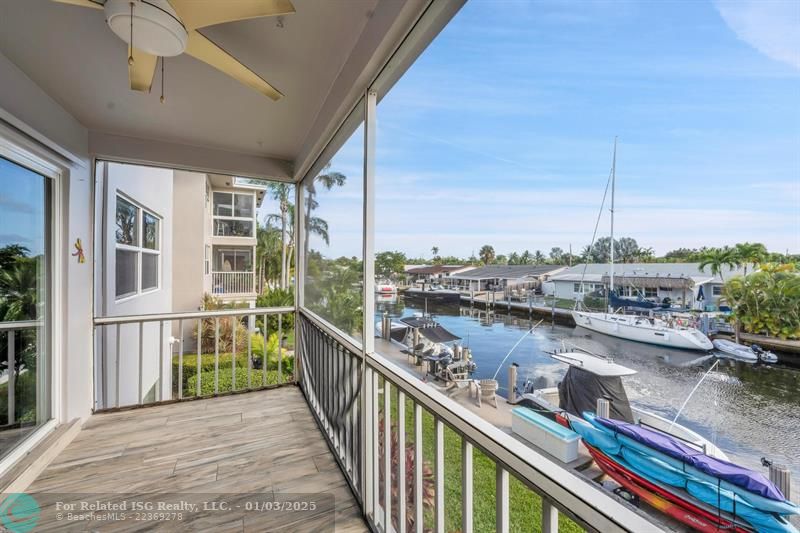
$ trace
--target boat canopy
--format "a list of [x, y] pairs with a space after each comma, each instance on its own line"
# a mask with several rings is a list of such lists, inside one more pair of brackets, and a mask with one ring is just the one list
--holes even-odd
[[633, 417], [628, 399], [620, 375], [599, 375], [571, 364], [565, 376], [558, 386], [559, 398], [559, 407], [572, 414], [580, 417], [584, 411], [595, 412], [598, 399], [605, 398], [609, 400], [610, 406], [610, 416], [633, 423]]
[[559, 361], [570, 365], [575, 366], [599, 376], [621, 376], [634, 375], [636, 371], [613, 362], [611, 359], [605, 358], [582, 352], [564, 352], [551, 355], [553, 358]]
[[412, 328], [417, 328], [422, 336], [434, 343], [445, 343], [460, 340], [461, 338], [448, 331], [437, 322], [429, 318], [423, 317], [410, 317], [406, 318], [402, 318], [401, 322]]
[[749, 491], [773, 500], [784, 501], [784, 496], [776, 486], [764, 475], [721, 459], [709, 456], [667, 434], [634, 424], [621, 421], [597, 417], [596, 420], [609, 429], [622, 434], [658, 451], [692, 466], [705, 473], [743, 488]]

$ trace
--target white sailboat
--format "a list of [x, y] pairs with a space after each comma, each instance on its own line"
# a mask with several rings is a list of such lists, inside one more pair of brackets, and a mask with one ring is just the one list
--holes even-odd
[[[683, 326], [674, 326], [661, 319], [629, 315], [625, 315], [609, 312], [588, 312], [575, 309], [571, 312], [577, 326], [608, 335], [628, 340], [664, 346], [672, 348], [699, 350], [713, 350], [713, 345], [706, 335], [694, 328]], [[615, 137], [611, 176], [611, 226], [610, 259], [609, 271], [610, 275], [609, 291], [614, 291], [614, 212], [615, 190], [616, 150], [617, 141]]]

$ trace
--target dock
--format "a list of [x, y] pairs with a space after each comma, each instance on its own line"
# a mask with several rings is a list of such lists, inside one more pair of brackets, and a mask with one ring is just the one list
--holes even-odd
[[[506, 398], [497, 394], [497, 407], [486, 402], [479, 407], [476, 400], [468, 391], [449, 396], [460, 405], [469, 410], [516, 439], [565, 468], [573, 470], [590, 480], [595, 482], [603, 474], [597, 467], [592, 468], [592, 458], [585, 449], [580, 446], [578, 459], [570, 463], [563, 463], [548, 453], [513, 433], [511, 429], [513, 403], [509, 403]], [[418, 366], [412, 362], [410, 357], [401, 352], [401, 348], [395, 343], [376, 337], [375, 342], [376, 351], [400, 367], [418, 378], [443, 394], [448, 395], [445, 383], [426, 373], [426, 365]]]

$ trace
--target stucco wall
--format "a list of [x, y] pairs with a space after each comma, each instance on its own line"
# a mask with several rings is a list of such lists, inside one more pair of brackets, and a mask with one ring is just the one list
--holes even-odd
[[[60, 323], [61, 339], [53, 351], [60, 364], [60, 375], [57, 386], [60, 390], [60, 407], [55, 416], [62, 421], [86, 417], [91, 413], [93, 392], [92, 337], [92, 264], [93, 260], [92, 211], [92, 172], [88, 150], [88, 131], [0, 52], [0, 120], [21, 131], [45, 148], [59, 154], [67, 160], [62, 181], [62, 226], [60, 230], [62, 241], [61, 249], [55, 251], [65, 260], [60, 273], [62, 279], [60, 308], [56, 310], [54, 319]], [[70, 254], [75, 238], [81, 238], [87, 262], [80, 264]]]
[[[97, 279], [104, 283], [103, 308], [98, 311], [104, 316], [114, 316], [168, 313], [172, 311], [173, 253], [173, 171], [164, 169], [112, 163], [99, 163], [97, 173], [105, 179], [106, 218], [102, 223], [104, 244], [103, 263], [99, 265]], [[160, 217], [160, 236], [159, 285], [158, 289], [118, 299], [116, 295], [116, 258], [115, 215], [118, 194], [122, 194], [135, 203]], [[138, 403], [139, 371], [139, 328], [137, 324], [121, 325], [120, 352], [119, 356], [120, 372], [119, 396], [121, 405]], [[159, 379], [160, 337], [159, 323], [146, 323], [142, 331], [142, 388], [145, 395]], [[116, 328], [107, 326], [102, 333], [104, 371], [109, 389], [105, 393], [109, 403], [116, 400]], [[169, 393], [169, 332], [172, 326], [165, 322], [162, 398], [167, 398]]]

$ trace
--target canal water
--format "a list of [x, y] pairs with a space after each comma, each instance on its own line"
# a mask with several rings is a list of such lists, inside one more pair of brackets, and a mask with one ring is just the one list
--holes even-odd
[[[761, 457], [788, 465], [792, 470], [792, 491], [796, 500], [800, 485], [800, 370], [779, 364], [751, 364], [721, 358], [718, 364], [687, 403], [678, 421], [714, 442], [736, 463], [766, 473], [760, 462]], [[717, 359], [714, 355], [665, 348], [614, 338], [579, 328], [551, 325], [548, 318], [519, 343], [497, 373], [502, 395], [507, 395], [507, 374], [510, 363], [518, 363], [520, 385], [527, 379], [535, 380], [536, 388], [556, 385], [566, 371], [565, 365], [549, 357], [548, 352], [574, 346], [613, 358], [617, 362], [635, 370], [637, 374], [623, 378], [628, 396], [632, 404], [672, 419], [697, 383]], [[540, 318], [532, 320], [498, 311], [490, 314], [479, 308], [441, 306], [427, 309], [442, 326], [464, 339], [463, 343], [470, 347], [477, 367], [475, 378], [493, 378], [503, 359], [519, 340]], [[386, 312], [394, 319], [424, 311], [413, 302], [404, 302], [402, 297], [376, 302], [377, 317]]]

